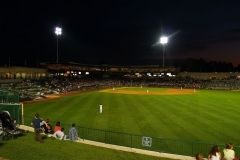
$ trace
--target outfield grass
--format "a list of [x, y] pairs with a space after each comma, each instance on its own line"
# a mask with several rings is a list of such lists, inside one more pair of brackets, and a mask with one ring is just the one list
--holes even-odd
[[[195, 94], [181, 95], [137, 95], [115, 94], [99, 92], [91, 92], [63, 97], [54, 100], [25, 104], [25, 116], [29, 125], [29, 120], [35, 112], [39, 112], [42, 118], [49, 118], [55, 121], [59, 120], [65, 124], [65, 125], [73, 123], [73, 122], [80, 126], [103, 129], [122, 132], [166, 138], [194, 141], [198, 141], [218, 143], [224, 143], [231, 142], [235, 144], [240, 144], [240, 128], [238, 124], [240, 120], [240, 92], [227, 91], [198, 90]], [[103, 104], [103, 113], [101, 116], [98, 112], [99, 104]], [[147, 89], [156, 91], [156, 88], [137, 88], [136, 90]], [[159, 89], [159, 91], [163, 91], [165, 89]], [[129, 88], [128, 90], [133, 90], [133, 88]]]
[[168, 160], [164, 158], [159, 158], [147, 156], [131, 153], [102, 148], [83, 144], [79, 143], [75, 143], [68, 141], [62, 141], [50, 139], [45, 140], [44, 143], [39, 143], [34, 140], [33, 134], [29, 134], [26, 136], [17, 138], [17, 139], [1, 142], [0, 143], [0, 157], [6, 158], [10, 160], [42, 160], [46, 159], [53, 160], [95, 160], [99, 159], [108, 160], [160, 160]]

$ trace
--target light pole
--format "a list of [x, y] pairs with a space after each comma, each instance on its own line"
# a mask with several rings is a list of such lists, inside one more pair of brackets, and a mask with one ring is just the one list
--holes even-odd
[[59, 60], [58, 51], [58, 38], [62, 33], [62, 28], [58, 27], [57, 28], [56, 26], [55, 31], [57, 42], [57, 53], [56, 62], [58, 65]]
[[160, 43], [163, 47], [163, 58], [162, 62], [163, 60], [162, 64], [163, 70], [165, 66], [165, 60], [164, 53], [165, 55], [166, 46], [168, 42], [168, 37], [166, 36], [161, 36], [160, 39], [159, 43], [160, 41]]

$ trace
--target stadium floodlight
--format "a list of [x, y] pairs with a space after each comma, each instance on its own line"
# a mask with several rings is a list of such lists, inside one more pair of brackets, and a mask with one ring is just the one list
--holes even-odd
[[165, 64], [165, 59], [164, 55], [165, 53], [166, 45], [168, 42], [168, 37], [166, 36], [161, 36], [160, 39], [159, 43], [160, 41], [160, 43], [163, 47], [163, 60], [162, 65], [164, 70]]
[[160, 42], [163, 46], [164, 45], [168, 43], [168, 37], [164, 36], [160, 37]]
[[56, 26], [55, 31], [57, 42], [57, 54], [56, 61], [58, 65], [59, 60], [58, 55], [59, 54], [58, 51], [58, 38], [61, 34], [62, 36], [62, 28], [58, 27], [57, 28]]
[[58, 37], [59, 36], [62, 34], [62, 28], [58, 27], [56, 27], [55, 29], [55, 33]]

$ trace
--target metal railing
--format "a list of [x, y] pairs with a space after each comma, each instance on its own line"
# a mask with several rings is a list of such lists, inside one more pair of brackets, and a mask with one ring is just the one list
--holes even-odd
[[[173, 139], [159, 138], [147, 136], [131, 134], [119, 132], [103, 130], [99, 129], [95, 129], [83, 127], [78, 126], [77, 128], [80, 138], [104, 143], [117, 145], [129, 147], [133, 148], [137, 148], [147, 150], [155, 151], [159, 152], [176, 154], [181, 155], [194, 156], [198, 153], [199, 153], [203, 154], [206, 158], [211, 149], [214, 145], [218, 145], [219, 146], [221, 150], [225, 148], [225, 144], [208, 143], [204, 142], [198, 142], [179, 140]], [[239, 146], [235, 146], [235, 150], [237, 155], [239, 155], [240, 153], [240, 148]]]

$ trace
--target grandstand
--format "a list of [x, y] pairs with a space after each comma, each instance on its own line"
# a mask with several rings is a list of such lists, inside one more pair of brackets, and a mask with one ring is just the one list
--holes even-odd
[[20, 101], [25, 101], [46, 98], [47, 95], [52, 94], [66, 93], [67, 92], [94, 89], [122, 86], [143, 86], [162, 87], [185, 88], [219, 89], [236, 90], [240, 89], [240, 85], [239, 80], [240, 74], [232, 72], [179, 72], [179, 69], [172, 67], [162, 68], [158, 66], [121, 66], [99, 65], [64, 64], [42, 64], [40, 68], [15, 67], [5, 68], [0, 68], [0, 76], [1, 74], [0, 83], [1, 89], [16, 91], [20, 93]]

